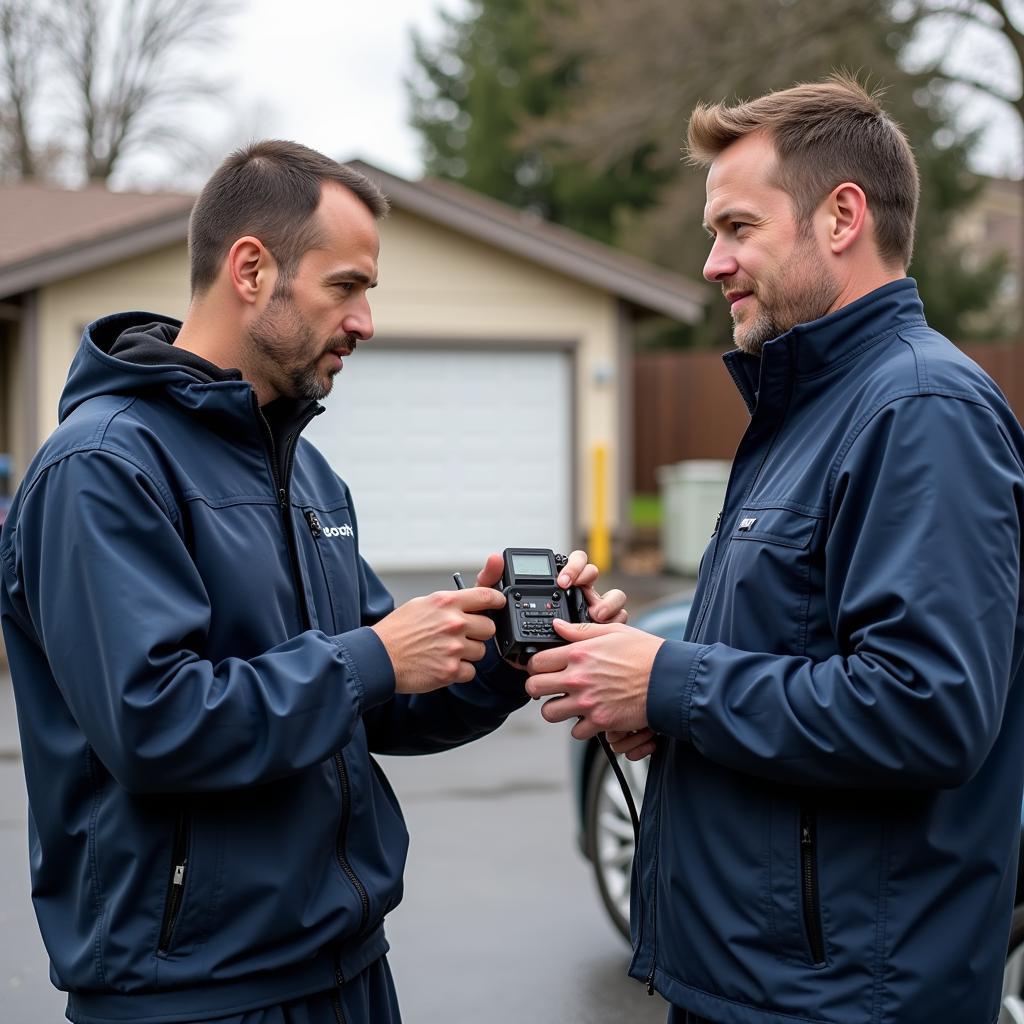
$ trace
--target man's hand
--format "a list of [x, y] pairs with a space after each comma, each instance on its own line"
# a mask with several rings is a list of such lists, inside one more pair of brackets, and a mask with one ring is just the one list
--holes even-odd
[[657, 734], [648, 727], [635, 731], [607, 731], [606, 737], [612, 750], [616, 753], [625, 755], [629, 760], [637, 761], [655, 752]]
[[[527, 667], [531, 675], [525, 687], [532, 697], [553, 696], [542, 708], [543, 717], [551, 723], [579, 718], [571, 733], [576, 739], [588, 739], [600, 732], [632, 733], [647, 729], [646, 702], [650, 674], [656, 654], [664, 640], [642, 631], [618, 623], [602, 624], [569, 624], [556, 619], [555, 630], [570, 643], [563, 647], [541, 652], [531, 658]], [[641, 743], [628, 749], [640, 758], [645, 744]], [[648, 742], [653, 750], [653, 733]]]
[[485, 655], [484, 643], [495, 634], [495, 623], [482, 613], [504, 607], [505, 599], [501, 593], [484, 585], [469, 589], [438, 592], [411, 600], [372, 626], [381, 640], [392, 662], [396, 681], [396, 693], [423, 693], [454, 683], [470, 682], [475, 676], [475, 663]]
[[494, 587], [499, 583], [503, 574], [504, 564], [503, 555], [496, 553], [488, 555], [483, 568], [476, 576], [477, 587]]
[[590, 618], [597, 623], [626, 623], [629, 615], [625, 610], [626, 596], [621, 590], [611, 590], [602, 595], [594, 587], [599, 575], [599, 571], [595, 564], [589, 563], [587, 553], [581, 550], [576, 550], [569, 555], [567, 562], [559, 574], [556, 584], [563, 589], [573, 586], [580, 587], [587, 605]]

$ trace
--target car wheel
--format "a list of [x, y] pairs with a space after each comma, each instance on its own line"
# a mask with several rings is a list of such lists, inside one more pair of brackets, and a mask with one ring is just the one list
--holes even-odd
[[1001, 1011], [998, 1024], [1024, 1024], [1024, 904], [1015, 908], [1012, 919], [1011, 930], [1003, 981]]
[[[635, 845], [631, 820], [626, 802], [617, 779], [602, 751], [598, 750], [593, 758], [588, 778], [585, 817], [585, 838], [587, 854], [593, 865], [598, 889], [603, 903], [615, 927], [628, 939], [631, 871]], [[637, 809], [641, 806], [648, 768], [648, 758], [635, 763], [619, 756], [618, 761], [629, 786]]]

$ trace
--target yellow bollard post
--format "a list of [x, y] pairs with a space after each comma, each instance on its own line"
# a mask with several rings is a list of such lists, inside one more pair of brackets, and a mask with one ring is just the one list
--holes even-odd
[[593, 450], [593, 486], [591, 522], [588, 546], [589, 559], [603, 572], [610, 568], [611, 558], [610, 532], [607, 511], [607, 446], [598, 443]]

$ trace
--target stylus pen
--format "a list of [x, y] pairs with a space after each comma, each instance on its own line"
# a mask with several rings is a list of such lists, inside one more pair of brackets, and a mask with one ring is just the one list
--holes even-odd
[[458, 590], [462, 590], [465, 589], [465, 584], [459, 572], [455, 572], [453, 575], [453, 579]]

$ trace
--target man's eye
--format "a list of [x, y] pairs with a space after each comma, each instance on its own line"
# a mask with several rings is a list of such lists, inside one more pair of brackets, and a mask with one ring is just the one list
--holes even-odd
[[350, 295], [355, 285], [351, 282], [340, 282], [335, 285], [343, 295]]
[[730, 224], [731, 229], [734, 233], [738, 233], [740, 230], [749, 226], [746, 222], [737, 222], [735, 221]]

